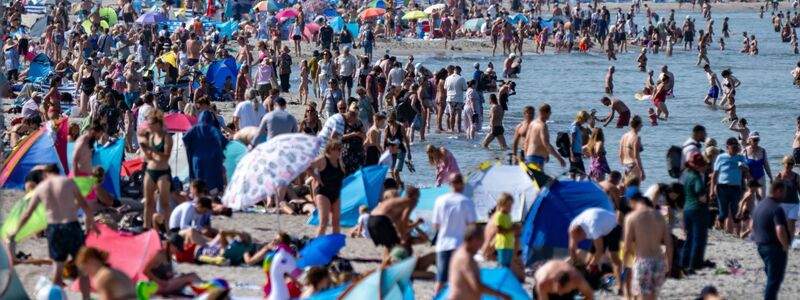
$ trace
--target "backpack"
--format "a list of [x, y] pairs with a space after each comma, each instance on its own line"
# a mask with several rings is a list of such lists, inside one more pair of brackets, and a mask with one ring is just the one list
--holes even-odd
[[682, 152], [682, 147], [672, 145], [668, 150], [666, 154], [666, 160], [668, 173], [670, 177], [676, 179], [680, 177], [682, 168], [681, 164]]
[[565, 132], [558, 132], [557, 135], [556, 142], [557, 152], [563, 157], [569, 157], [570, 155], [570, 140], [569, 133]]

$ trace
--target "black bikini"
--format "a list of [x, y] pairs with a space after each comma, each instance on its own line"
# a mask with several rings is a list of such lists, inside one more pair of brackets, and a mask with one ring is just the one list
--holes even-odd
[[[168, 181], [171, 177], [171, 170], [168, 166], [168, 168], [163, 170], [158, 170], [146, 169], [145, 171], [148, 176], [156, 183], [161, 177], [166, 176], [168, 177]], [[165, 153], [164, 144], [164, 139], [162, 139], [161, 143], [157, 145], [154, 143], [154, 139], [152, 136], [150, 139], [150, 144], [154, 152]]]

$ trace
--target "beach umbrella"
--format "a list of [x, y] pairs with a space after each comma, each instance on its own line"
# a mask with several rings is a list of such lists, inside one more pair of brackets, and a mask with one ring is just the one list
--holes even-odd
[[256, 9], [261, 12], [268, 12], [266, 11], [273, 12], [278, 11], [283, 8], [283, 5], [282, 5], [278, 3], [273, 0], [269, 0], [265, 1], [262, 1], [258, 3], [254, 6], [254, 9]]
[[275, 15], [276, 19], [283, 20], [295, 18], [299, 15], [299, 11], [292, 9], [287, 9], [282, 11]]
[[322, 14], [327, 17], [334, 17], [339, 16], [339, 14], [336, 10], [329, 8], [324, 10], [323, 10]]
[[424, 11], [426, 13], [430, 14], [436, 11], [440, 10], [445, 9], [446, 5], [441, 3], [437, 4], [435, 4], [427, 7]]
[[134, 23], [141, 24], [149, 24], [147, 25], [158, 24], [164, 22], [168, 20], [168, 18], [161, 13], [153, 12], [149, 12], [142, 15], [134, 21], [136, 22]]
[[114, 26], [117, 22], [118, 21], [116, 12], [111, 8], [107, 7], [102, 7], [104, 8], [100, 8], [98, 12], [101, 18], [107, 21], [108, 25], [113, 26]]
[[168, 130], [168, 131], [172, 133], [177, 132], [187, 132], [193, 125], [197, 124], [197, 118], [193, 116], [180, 113], [175, 113], [171, 114], [166, 114], [164, 117], [164, 123]]
[[367, 7], [372, 8], [381, 8], [386, 9], [386, 3], [382, 0], [372, 0], [367, 6]]
[[529, 22], [528, 18], [522, 14], [513, 14], [508, 17], [508, 21], [513, 24], [515, 25], [518, 24], [519, 21], [521, 21], [526, 24]]
[[304, 36], [308, 39], [310, 39], [313, 35], [315, 33], [320, 29], [320, 25], [319, 25], [315, 23], [308, 23], [304, 25]]
[[303, 134], [282, 134], [259, 145], [240, 160], [223, 196], [222, 201], [225, 206], [238, 210], [254, 205], [275, 193], [279, 187], [284, 187], [290, 184], [294, 179], [308, 168], [311, 162], [318, 155], [321, 143], [318, 137]]
[[[93, 23], [89, 19], [85, 19], [81, 24], [82, 27], [87, 34], [92, 32]], [[103, 29], [108, 29], [109, 25], [105, 20], [101, 20], [100, 23], [100, 27]]]
[[302, 269], [306, 267], [327, 265], [338, 252], [345, 246], [346, 236], [339, 234], [330, 234], [318, 237], [312, 240], [305, 245], [303, 249], [299, 251], [299, 258], [297, 262], [297, 267]]
[[485, 19], [481, 18], [476, 18], [468, 20], [463, 25], [464, 29], [471, 31], [480, 31], [482, 26], [485, 22]]
[[405, 20], [420, 19], [427, 18], [428, 16], [425, 12], [417, 10], [418, 11], [413, 11], [405, 14], [405, 15], [401, 18]]
[[358, 16], [362, 19], [367, 19], [374, 18], [382, 16], [386, 13], [386, 10], [381, 8], [370, 8], [363, 10]]

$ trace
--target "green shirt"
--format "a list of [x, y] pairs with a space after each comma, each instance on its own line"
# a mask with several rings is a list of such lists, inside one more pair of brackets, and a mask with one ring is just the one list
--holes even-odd
[[[500, 249], [514, 249], [514, 231], [510, 231], [506, 233], [497, 233], [495, 239], [495, 248], [499, 250]], [[498, 211], [493, 216], [494, 221], [499, 230], [500, 229], [505, 230], [512, 229], [513, 225], [511, 218], [509, 214]]]
[[684, 179], [685, 201], [683, 210], [707, 209], [707, 204], [699, 201], [699, 197], [705, 196], [706, 192], [706, 186], [701, 175], [697, 172], [693, 170], [688, 170]]

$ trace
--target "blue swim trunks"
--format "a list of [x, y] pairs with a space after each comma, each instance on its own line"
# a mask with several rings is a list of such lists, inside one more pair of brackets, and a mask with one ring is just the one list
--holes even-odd
[[708, 97], [715, 99], [715, 100], [718, 99], [719, 91], [719, 87], [717, 86], [711, 86], [708, 93]]
[[533, 155], [526, 155], [525, 158], [525, 163], [528, 164], [533, 164], [541, 168], [543, 168], [545, 162], [545, 158], [541, 156]]

